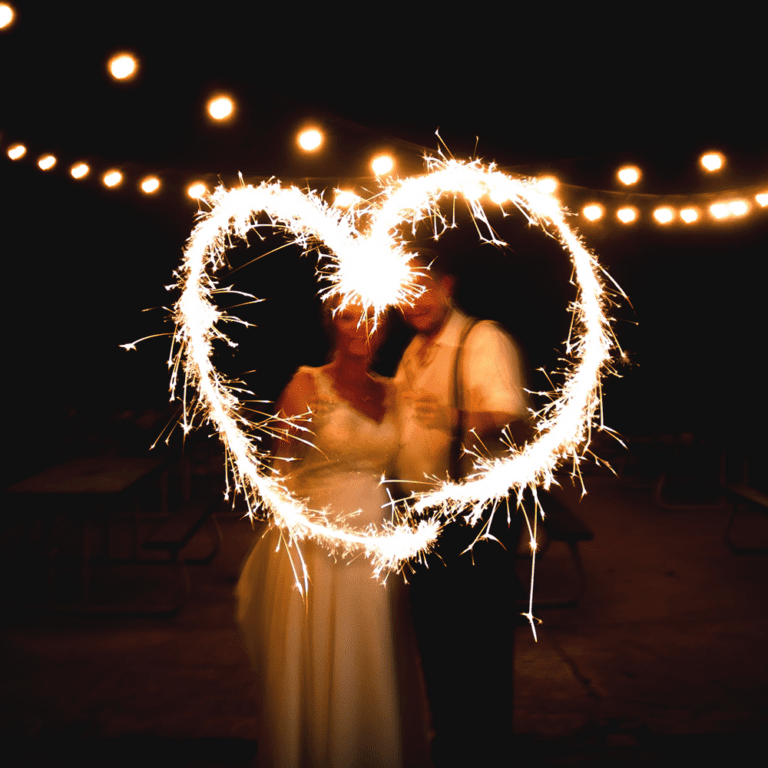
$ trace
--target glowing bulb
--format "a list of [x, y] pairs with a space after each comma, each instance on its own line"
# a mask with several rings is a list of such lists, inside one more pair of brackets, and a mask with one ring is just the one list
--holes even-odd
[[371, 166], [374, 173], [378, 176], [386, 174], [392, 171], [394, 167], [394, 161], [392, 157], [388, 155], [380, 155], [373, 159]]
[[103, 183], [108, 187], [114, 187], [118, 185], [122, 182], [122, 174], [116, 170], [112, 170], [105, 173], [103, 177]]
[[536, 180], [536, 187], [546, 194], [552, 194], [559, 188], [559, 181], [555, 178], [550, 176], [548, 177], [542, 177]]
[[617, 212], [617, 218], [624, 223], [629, 223], [633, 221], [637, 218], [637, 212], [635, 208], [630, 207], [626, 207], [621, 209]]
[[703, 155], [700, 160], [703, 167], [708, 171], [713, 171], [718, 170], [723, 166], [724, 160], [723, 155], [718, 152], [711, 152]]
[[26, 147], [21, 144], [17, 144], [10, 147], [7, 152], [9, 158], [15, 160], [23, 157], [26, 152]]
[[590, 204], [583, 209], [583, 213], [586, 218], [591, 221], [594, 221], [599, 219], [603, 216], [604, 210], [602, 206], [598, 204]]
[[208, 102], [208, 113], [216, 120], [222, 120], [231, 116], [234, 109], [234, 103], [228, 96], [219, 96]]
[[188, 186], [187, 193], [190, 197], [194, 199], [198, 199], [202, 197], [206, 194], [207, 190], [205, 186], [202, 182], [196, 182]]
[[4, 4], [0, 4], [0, 29], [6, 28], [13, 22], [14, 16], [14, 12], [12, 8], [8, 4], [2, 3]]
[[630, 165], [619, 170], [617, 175], [621, 182], [626, 185], [631, 185], [637, 183], [640, 178], [640, 170], [636, 167]]
[[87, 164], [83, 163], [80, 163], [73, 166], [70, 171], [71, 175], [76, 179], [81, 179], [88, 175], [90, 170]]
[[710, 206], [710, 211], [714, 217], [718, 219], [722, 219], [728, 217], [730, 213], [728, 206], [724, 203], [716, 203]]
[[361, 198], [352, 191], [337, 189], [335, 191], [335, 195], [333, 205], [339, 208], [348, 208], [357, 204]]
[[137, 61], [131, 54], [124, 53], [112, 57], [108, 63], [108, 68], [112, 76], [118, 80], [123, 80], [129, 78], [136, 73]]
[[674, 212], [671, 208], [667, 207], [660, 207], [655, 210], [653, 214], [654, 218], [661, 224], [666, 224], [672, 221], [674, 217]]
[[768, 193], [760, 193], [755, 196], [756, 202], [762, 207], [768, 206]]
[[729, 202], [728, 206], [731, 213], [736, 216], [740, 216], [744, 215], [749, 211], [749, 207], [746, 201], [742, 200], [737, 200]]
[[38, 162], [38, 166], [43, 170], [48, 170], [54, 167], [57, 161], [53, 155], [44, 155], [39, 158]]
[[318, 148], [323, 143], [323, 134], [318, 130], [313, 128], [304, 131], [299, 135], [298, 140], [300, 147], [306, 151], [312, 151]]
[[160, 183], [158, 179], [154, 177], [148, 177], [141, 181], [140, 187], [143, 192], [147, 194], [153, 193], [159, 189]]
[[685, 208], [680, 211], [680, 215], [685, 223], [691, 223], [695, 222], [698, 218], [698, 212], [693, 208]]

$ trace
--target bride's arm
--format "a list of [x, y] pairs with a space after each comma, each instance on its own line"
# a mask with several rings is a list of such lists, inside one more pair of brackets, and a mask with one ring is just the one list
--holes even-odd
[[309, 370], [299, 370], [286, 387], [278, 400], [277, 413], [279, 420], [277, 424], [277, 434], [272, 453], [273, 457], [273, 468], [282, 470], [280, 472], [290, 471], [289, 463], [304, 457], [308, 451], [313, 436], [311, 430], [311, 414], [316, 398], [316, 391], [313, 378]]

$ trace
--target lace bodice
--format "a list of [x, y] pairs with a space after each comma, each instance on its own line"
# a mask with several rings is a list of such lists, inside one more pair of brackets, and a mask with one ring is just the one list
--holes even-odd
[[382, 379], [386, 388], [384, 417], [380, 423], [359, 411], [337, 393], [330, 378], [321, 368], [304, 367], [299, 370], [311, 373], [315, 385], [316, 401], [310, 404], [313, 414], [311, 426], [313, 446], [301, 461], [292, 466], [287, 478], [288, 488], [298, 497], [307, 499], [310, 507], [316, 510], [328, 509], [331, 514], [348, 514], [364, 507], [369, 511], [360, 518], [360, 523], [379, 523], [385, 512], [378, 513], [379, 505], [372, 505], [372, 495], [377, 499], [384, 494], [378, 485], [381, 477], [390, 473], [399, 442], [395, 414], [394, 386], [392, 380]]

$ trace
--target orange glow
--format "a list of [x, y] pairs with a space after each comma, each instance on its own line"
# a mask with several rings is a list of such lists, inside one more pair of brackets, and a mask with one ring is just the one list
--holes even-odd
[[699, 219], [699, 215], [697, 210], [693, 208], [685, 208], [680, 211], [680, 215], [682, 219], [685, 223], [692, 223]]
[[654, 218], [661, 224], [666, 224], [670, 222], [674, 219], [674, 212], [672, 208], [664, 206], [656, 209], [653, 214]]
[[112, 170], [105, 173], [103, 177], [103, 183], [108, 187], [114, 187], [118, 185], [122, 182], [122, 174], [116, 170]]
[[598, 204], [591, 204], [586, 206], [583, 210], [583, 214], [587, 219], [591, 221], [595, 221], [601, 218], [604, 214], [604, 210], [602, 206]]
[[720, 219], [724, 219], [730, 215], [730, 211], [727, 204], [723, 203], [716, 203], [710, 206], [710, 211], [715, 218]]
[[81, 179], [88, 175], [90, 170], [88, 165], [84, 163], [80, 163], [73, 166], [70, 170], [71, 175], [76, 179]]
[[333, 205], [338, 208], [348, 208], [358, 203], [361, 199], [357, 194], [351, 191], [347, 190], [336, 189]]
[[755, 196], [756, 202], [762, 207], [768, 206], [768, 193], [760, 193]]
[[198, 199], [202, 197], [206, 194], [207, 190], [205, 185], [201, 182], [195, 182], [188, 187], [187, 192], [188, 196], [194, 199]]
[[38, 166], [43, 170], [48, 170], [54, 167], [57, 161], [55, 157], [49, 154], [41, 156], [38, 160]]
[[629, 223], [635, 221], [637, 217], [637, 212], [635, 208], [631, 207], [627, 207], [620, 209], [617, 213], [617, 218], [624, 223]]
[[160, 183], [158, 179], [154, 177], [148, 177], [143, 179], [140, 185], [141, 190], [146, 194], [150, 194], [155, 192], [160, 188]]
[[377, 176], [384, 175], [392, 171], [394, 167], [394, 159], [389, 155], [380, 155], [372, 160], [371, 165], [372, 169]]
[[626, 185], [631, 185], [636, 183], [639, 181], [641, 174], [639, 168], [632, 166], [628, 166], [619, 170], [617, 175], [621, 182]]
[[734, 200], [729, 203], [728, 206], [731, 213], [735, 216], [740, 216], [744, 215], [748, 212], [749, 208], [748, 203], [744, 200]]
[[323, 135], [317, 128], [313, 128], [302, 131], [299, 135], [298, 142], [300, 147], [306, 151], [312, 151], [320, 147], [323, 142]]
[[114, 78], [120, 80], [128, 79], [135, 74], [137, 67], [137, 61], [133, 56], [127, 53], [122, 53], [111, 58], [108, 64], [109, 71]]
[[8, 27], [12, 24], [15, 15], [12, 7], [7, 4], [3, 3], [0, 6], [0, 30]]
[[208, 113], [216, 120], [222, 120], [228, 118], [232, 115], [234, 108], [234, 103], [228, 96], [219, 96], [208, 102]]
[[724, 158], [722, 154], [718, 152], [710, 152], [703, 155], [700, 160], [703, 167], [708, 171], [713, 171], [721, 169], [724, 163]]
[[26, 147], [21, 144], [17, 144], [10, 147], [7, 152], [8, 156], [13, 160], [16, 160], [22, 157], [26, 154]]
[[559, 187], [559, 181], [554, 177], [548, 176], [546, 177], [542, 177], [536, 180], [536, 185], [541, 191], [552, 195]]

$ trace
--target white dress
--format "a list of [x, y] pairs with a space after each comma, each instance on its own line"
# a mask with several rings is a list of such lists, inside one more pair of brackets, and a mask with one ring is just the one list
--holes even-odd
[[[238, 623], [258, 678], [260, 731], [257, 764], [270, 768], [393, 768], [428, 765], [423, 687], [410, 614], [399, 576], [391, 576], [385, 586], [373, 578], [371, 562], [365, 557], [335, 559], [323, 546], [307, 541], [300, 545], [311, 583], [305, 598], [296, 589], [296, 575], [278, 530], [270, 529], [254, 548], [245, 565], [236, 590]], [[314, 446], [288, 479], [288, 488], [315, 510], [330, 509], [330, 519], [360, 511], [346, 523], [360, 528], [388, 517], [387, 496], [379, 481], [391, 465], [398, 443], [392, 384], [387, 381], [387, 407], [380, 423], [359, 412], [337, 394], [323, 369], [303, 369], [312, 373], [319, 401], [313, 409]]]

